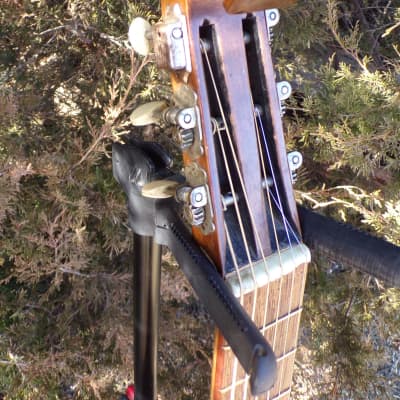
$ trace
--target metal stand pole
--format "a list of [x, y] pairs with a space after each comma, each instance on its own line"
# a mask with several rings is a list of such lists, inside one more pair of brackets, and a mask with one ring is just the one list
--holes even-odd
[[161, 246], [153, 241], [153, 237], [134, 234], [134, 371], [135, 393], [135, 400], [157, 400], [157, 364], [158, 342], [159, 314], [160, 284], [161, 250]]

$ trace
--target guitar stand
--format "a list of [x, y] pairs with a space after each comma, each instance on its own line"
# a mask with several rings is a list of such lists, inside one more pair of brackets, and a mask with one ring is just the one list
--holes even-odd
[[[250, 377], [250, 388], [252, 395], [256, 396], [268, 391], [274, 383], [277, 366], [275, 355], [263, 336], [226, 285], [216, 268], [193, 239], [190, 232], [179, 216], [178, 205], [174, 198], [150, 198], [142, 195], [142, 188], [148, 183], [165, 178], [182, 182], [184, 178], [175, 175], [170, 171], [171, 159], [157, 143], [132, 141], [126, 144], [114, 143], [113, 148], [113, 173], [115, 178], [122, 186], [127, 196], [129, 224], [134, 232], [134, 249], [135, 253], [134, 282], [134, 363], [135, 400], [157, 400], [157, 357], [161, 246], [166, 245], [170, 249], [197, 295], [218, 327], [246, 372]], [[125, 398], [133, 399], [132, 388]]]

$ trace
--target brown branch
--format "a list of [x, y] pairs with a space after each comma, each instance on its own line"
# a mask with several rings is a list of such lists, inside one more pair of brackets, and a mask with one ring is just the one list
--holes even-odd
[[[106, 121], [100, 129], [99, 133], [88, 149], [78, 162], [71, 167], [70, 172], [79, 166], [80, 166], [99, 145], [102, 141], [106, 139], [111, 137], [110, 134], [114, 125], [121, 115], [126, 111], [132, 106], [132, 102], [127, 101], [130, 94], [136, 82], [137, 78], [149, 61], [147, 57], [144, 58], [139, 66], [136, 69], [135, 63], [135, 59], [134, 54], [132, 49], [131, 52], [131, 62], [130, 77], [128, 85], [126, 89], [122, 98], [118, 102], [117, 107], [110, 104], [110, 108], [116, 108], [118, 111], [117, 115], [113, 116], [110, 120]], [[94, 128], [89, 127], [94, 131]]]

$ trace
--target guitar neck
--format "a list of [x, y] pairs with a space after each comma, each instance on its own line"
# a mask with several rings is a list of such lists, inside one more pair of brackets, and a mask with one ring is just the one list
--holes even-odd
[[[241, 302], [246, 311], [253, 316], [255, 322], [272, 347], [278, 362], [278, 370], [276, 382], [270, 391], [256, 398], [269, 400], [278, 399], [289, 400], [297, 344], [303, 297], [307, 267], [306, 264], [300, 264], [289, 274], [245, 295]], [[212, 400], [252, 399], [248, 378], [221, 334], [217, 330], [215, 339], [213, 373], [212, 390]], [[258, 305], [254, 313], [254, 304]]]

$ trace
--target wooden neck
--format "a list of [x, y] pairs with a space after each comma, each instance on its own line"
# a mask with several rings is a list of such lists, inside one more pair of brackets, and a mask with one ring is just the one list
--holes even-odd
[[[247, 312], [252, 315], [254, 302], [257, 304], [254, 320], [272, 347], [277, 358], [278, 364], [278, 372], [276, 382], [272, 389], [267, 393], [256, 398], [260, 400], [289, 400], [298, 335], [306, 274], [306, 264], [301, 264], [291, 273], [244, 296], [242, 303]], [[214, 367], [211, 400], [249, 400], [254, 398], [251, 396], [248, 378], [220, 333], [218, 331], [216, 335], [214, 358]]]

